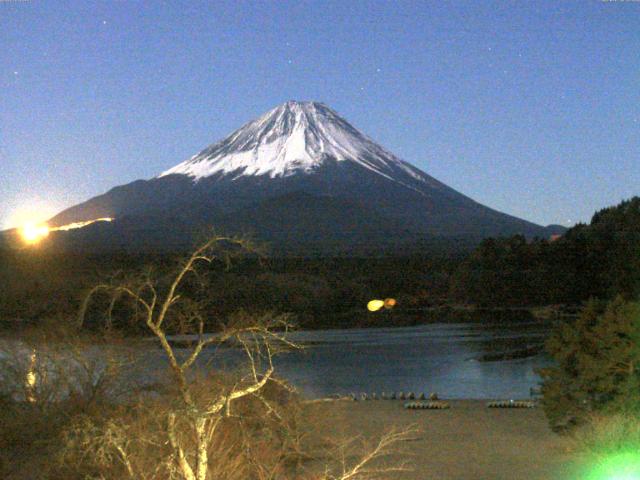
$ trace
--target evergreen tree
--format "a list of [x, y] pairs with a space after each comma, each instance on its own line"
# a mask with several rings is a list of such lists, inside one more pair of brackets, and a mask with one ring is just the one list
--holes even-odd
[[640, 405], [640, 321], [640, 303], [626, 302], [620, 295], [608, 304], [593, 300], [587, 304], [576, 321], [563, 323], [557, 327], [547, 343], [547, 348], [557, 365], [540, 371], [543, 381], [543, 406], [552, 426], [557, 427], [580, 423], [591, 412], [606, 411], [637, 410]]
[[635, 197], [616, 206], [601, 210], [595, 213], [589, 225], [579, 224], [568, 230], [560, 239], [553, 241], [538, 239], [527, 242], [521, 235], [509, 238], [484, 240], [458, 268], [452, 277], [450, 293], [453, 298], [461, 302], [490, 306], [515, 306], [557, 304], [578, 304], [592, 297], [610, 299], [620, 295], [629, 300], [640, 297], [640, 197]]

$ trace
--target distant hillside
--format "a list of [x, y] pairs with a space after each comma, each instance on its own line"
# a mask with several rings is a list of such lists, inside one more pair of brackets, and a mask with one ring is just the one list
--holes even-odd
[[616, 206], [603, 209], [594, 214], [590, 223], [576, 225], [555, 241], [537, 240], [529, 243], [522, 235], [504, 239], [485, 239], [457, 271], [452, 282], [452, 293], [459, 301], [492, 305], [530, 305], [554, 303], [579, 303], [591, 297], [610, 298], [619, 294], [629, 298], [638, 298], [640, 294], [640, 197], [635, 197]]

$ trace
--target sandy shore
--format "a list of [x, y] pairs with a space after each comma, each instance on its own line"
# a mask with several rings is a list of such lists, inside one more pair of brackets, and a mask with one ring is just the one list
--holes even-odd
[[570, 452], [570, 443], [568, 439], [555, 434], [549, 429], [542, 409], [487, 409], [485, 401], [467, 400], [450, 401], [451, 408], [447, 410], [405, 410], [402, 401], [340, 401], [312, 404], [311, 408], [329, 434], [352, 436], [359, 434], [372, 437], [378, 436], [389, 427], [417, 426], [421, 432], [416, 438], [404, 444], [403, 449], [408, 454], [414, 470], [393, 477], [398, 479], [433, 480], [540, 480], [544, 479], [559, 480], [572, 478], [574, 457]]

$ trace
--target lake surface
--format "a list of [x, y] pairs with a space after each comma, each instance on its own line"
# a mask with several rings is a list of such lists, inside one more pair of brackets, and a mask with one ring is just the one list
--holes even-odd
[[549, 327], [538, 323], [524, 323], [516, 326], [484, 324], [434, 324], [415, 327], [310, 331], [294, 332], [291, 339], [310, 345], [304, 351], [285, 354], [276, 359], [276, 372], [300, 389], [307, 397], [319, 397], [337, 393], [342, 394], [402, 391], [428, 394], [435, 391], [443, 398], [470, 399], [508, 398], [527, 398], [530, 394], [530, 388], [539, 386], [539, 378], [534, 369], [550, 365], [550, 359], [542, 354], [522, 359], [493, 361], [477, 361], [480, 356], [490, 353], [512, 351], [523, 346], [539, 344], [548, 336]]
[[[396, 392], [437, 393], [442, 398], [462, 399], [529, 398], [531, 387], [538, 387], [540, 380], [534, 369], [549, 365], [552, 361], [542, 354], [512, 360], [480, 361], [481, 357], [519, 350], [541, 344], [549, 333], [549, 325], [532, 322], [514, 325], [478, 323], [462, 324], [433, 324], [414, 327], [305, 331], [294, 332], [289, 335], [290, 340], [307, 346], [303, 350], [284, 353], [275, 358], [276, 373], [296, 386], [303, 395], [312, 398], [323, 397], [334, 394]], [[159, 347], [135, 351], [142, 360], [127, 375], [144, 383], [161, 382], [168, 362]], [[205, 349], [198, 363], [203, 370], [245, 364], [244, 353], [236, 348], [217, 352]], [[23, 362], [27, 367], [31, 349], [13, 340], [5, 340], [0, 346], [17, 345]], [[99, 358], [104, 352], [99, 348], [87, 351], [89, 358]], [[178, 348], [179, 356], [187, 355], [186, 349]], [[71, 358], [68, 367], [73, 369]]]

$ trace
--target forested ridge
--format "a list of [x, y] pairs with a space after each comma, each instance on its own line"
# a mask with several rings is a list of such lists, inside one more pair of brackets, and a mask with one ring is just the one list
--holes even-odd
[[452, 276], [450, 293], [452, 298], [463, 303], [493, 306], [563, 304], [580, 304], [591, 298], [609, 299], [619, 295], [626, 299], [637, 298], [640, 293], [640, 197], [635, 197], [616, 206], [603, 209], [594, 214], [589, 224], [578, 224], [556, 240], [538, 239], [528, 243], [521, 235], [503, 239], [486, 239], [463, 261]]
[[[292, 312], [303, 327], [409, 324], [435, 320], [451, 309], [503, 309], [558, 305], [579, 306], [590, 298], [611, 299], [618, 295], [626, 299], [638, 298], [640, 291], [640, 197], [635, 197], [616, 206], [597, 211], [589, 224], [577, 224], [558, 239], [537, 239], [530, 241], [521, 236], [484, 240], [473, 251], [420, 248], [404, 255], [346, 258], [267, 257], [261, 260], [254, 258], [237, 259], [229, 266], [221, 262], [210, 266], [216, 273], [216, 279], [207, 295], [214, 314], [222, 317], [236, 310]], [[180, 260], [180, 256], [115, 254], [104, 255], [58, 254], [36, 249], [0, 250], [0, 318], [6, 324], [16, 320], [31, 321], [58, 315], [75, 315], [80, 300], [90, 285], [124, 271], [140, 270], [154, 264], [153, 275], [160, 277]], [[368, 299], [392, 297], [398, 300], [397, 309], [375, 316], [367, 314], [365, 306]]]

